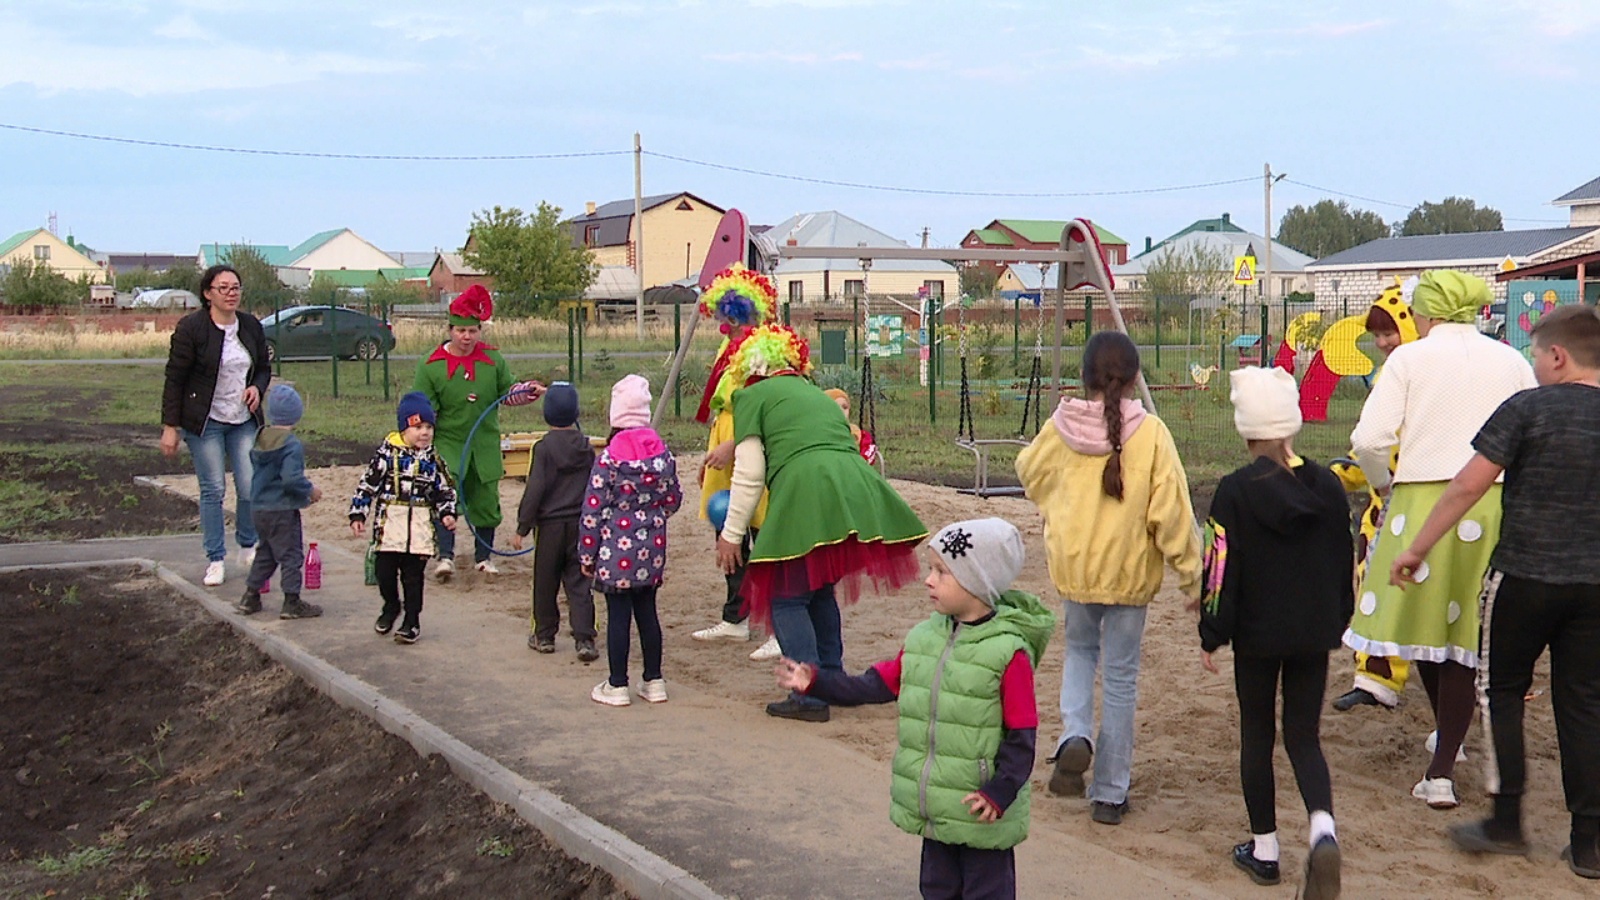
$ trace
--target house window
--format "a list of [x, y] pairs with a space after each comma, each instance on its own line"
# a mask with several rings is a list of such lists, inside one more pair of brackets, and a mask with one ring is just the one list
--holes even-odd
[[48, 261], [50, 258], [50, 247], [47, 243], [33, 246], [33, 256], [36, 261]]
[[797, 280], [792, 280], [788, 282], [788, 299], [791, 304], [801, 303], [803, 299], [803, 289], [804, 285], [803, 281]]
[[857, 297], [865, 295], [865, 283], [863, 279], [845, 279], [843, 292], [845, 297]]
[[584, 236], [584, 245], [587, 247], [596, 247], [598, 239], [598, 225], [589, 225], [585, 227]]
[[944, 296], [944, 284], [943, 280], [924, 280], [923, 285], [930, 299], [935, 299], [942, 300]]

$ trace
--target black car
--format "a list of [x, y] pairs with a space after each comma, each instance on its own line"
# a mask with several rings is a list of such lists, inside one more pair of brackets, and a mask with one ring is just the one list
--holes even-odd
[[342, 358], [370, 360], [392, 350], [395, 345], [395, 339], [388, 324], [363, 313], [341, 307], [323, 306], [298, 306], [284, 309], [262, 318], [270, 359], [338, 356]]

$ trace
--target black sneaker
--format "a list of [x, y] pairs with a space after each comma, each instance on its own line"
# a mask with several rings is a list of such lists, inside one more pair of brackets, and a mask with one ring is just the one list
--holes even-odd
[[1527, 856], [1531, 850], [1529, 844], [1519, 831], [1499, 826], [1492, 818], [1454, 825], [1449, 830], [1451, 839], [1459, 849], [1471, 853], [1487, 853], [1522, 856]]
[[576, 641], [576, 655], [579, 660], [586, 663], [592, 662], [598, 659], [598, 653], [596, 649], [594, 641], [585, 639]]
[[827, 704], [801, 702], [795, 698], [791, 697], [783, 700], [767, 704], [766, 711], [769, 716], [818, 723], [828, 722], [830, 718], [830, 708]]
[[261, 611], [262, 603], [259, 591], [247, 588], [240, 600], [235, 606], [236, 611], [247, 616]]
[[295, 619], [319, 617], [324, 613], [320, 606], [301, 601], [297, 594], [285, 595], [284, 602], [279, 615], [279, 619]]
[[535, 635], [530, 635], [527, 642], [528, 647], [540, 653], [551, 654], [555, 652], [555, 645], [553, 639], [548, 639], [540, 638]]
[[1120, 825], [1125, 815], [1131, 811], [1131, 803], [1126, 799], [1120, 803], [1115, 804], [1102, 801], [1094, 801], [1091, 805], [1091, 817], [1094, 822], [1107, 825]]
[[1092, 758], [1092, 746], [1086, 737], [1076, 736], [1070, 738], [1059, 748], [1048, 784], [1048, 790], [1057, 796], [1084, 797], [1085, 787], [1084, 773], [1089, 769]]
[[382, 613], [377, 619], [374, 625], [374, 631], [380, 635], [388, 635], [393, 628], [397, 617], [396, 615], [387, 613]]
[[412, 644], [416, 643], [420, 636], [420, 627], [416, 625], [403, 625], [395, 631], [394, 639], [397, 644]]
[[1375, 695], [1365, 689], [1355, 688], [1332, 701], [1332, 707], [1337, 711], [1343, 712], [1348, 711], [1358, 706], [1386, 706]]
[[1341, 890], [1341, 851], [1336, 839], [1330, 835], [1325, 835], [1317, 841], [1308, 854], [1303, 885], [1300, 897], [1304, 900], [1337, 900]]
[[1581, 877], [1589, 879], [1600, 879], [1600, 837], [1590, 836], [1586, 838], [1574, 838], [1574, 842], [1563, 849], [1560, 857], [1568, 863], [1570, 869]]
[[1276, 861], [1265, 861], [1257, 859], [1254, 855], [1254, 839], [1234, 846], [1231, 854], [1234, 865], [1247, 873], [1255, 884], [1267, 886], [1276, 885], [1281, 881], [1280, 864]]

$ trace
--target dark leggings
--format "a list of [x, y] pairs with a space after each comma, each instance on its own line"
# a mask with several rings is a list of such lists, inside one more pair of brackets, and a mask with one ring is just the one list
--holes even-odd
[[1282, 721], [1284, 742], [1307, 812], [1324, 811], [1332, 813], [1331, 776], [1320, 746], [1319, 727], [1328, 667], [1327, 652], [1281, 657], [1236, 656], [1234, 661], [1236, 690], [1240, 709], [1240, 775], [1252, 834], [1268, 834], [1276, 831], [1273, 757], [1276, 735], [1274, 717], [1280, 674], [1282, 685]]
[[[404, 616], [400, 626], [407, 628], [419, 627], [423, 598], [424, 575], [427, 557], [410, 553], [381, 551], [375, 556], [375, 569], [378, 589], [383, 602], [383, 615], [391, 619], [397, 618], [403, 610]], [[404, 600], [403, 608], [400, 593], [403, 588]]]
[[606, 637], [608, 661], [610, 670], [609, 683], [614, 687], [628, 686], [628, 668], [632, 624], [637, 623], [643, 659], [643, 677], [645, 681], [661, 680], [661, 669], [663, 638], [657, 613], [655, 585], [605, 593], [607, 604], [607, 628]]
[[1476, 707], [1475, 669], [1452, 662], [1416, 662], [1415, 666], [1427, 692], [1434, 715], [1438, 736], [1435, 752], [1426, 773], [1426, 778], [1452, 778], [1457, 752], [1464, 740]]

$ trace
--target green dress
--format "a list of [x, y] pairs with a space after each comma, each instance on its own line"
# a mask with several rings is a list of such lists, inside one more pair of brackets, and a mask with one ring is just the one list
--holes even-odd
[[[502, 521], [498, 484], [503, 476], [498, 409], [490, 407], [510, 390], [515, 381], [505, 360], [495, 348], [481, 343], [466, 357], [451, 355], [443, 344], [419, 364], [412, 389], [425, 393], [437, 414], [434, 442], [457, 484], [462, 506], [469, 523], [478, 528], [496, 528]], [[468, 435], [485, 410], [489, 410], [478, 426], [464, 468], [461, 460]]]
[[857, 576], [867, 575], [881, 588], [895, 588], [917, 577], [915, 547], [929, 532], [903, 499], [860, 455], [858, 445], [837, 405], [810, 381], [795, 375], [781, 375], [756, 382], [732, 394], [735, 441], [758, 436], [764, 447], [769, 502], [765, 520], [752, 546], [742, 593], [759, 619], [771, 600], [846, 580], [847, 600], [853, 598]]

